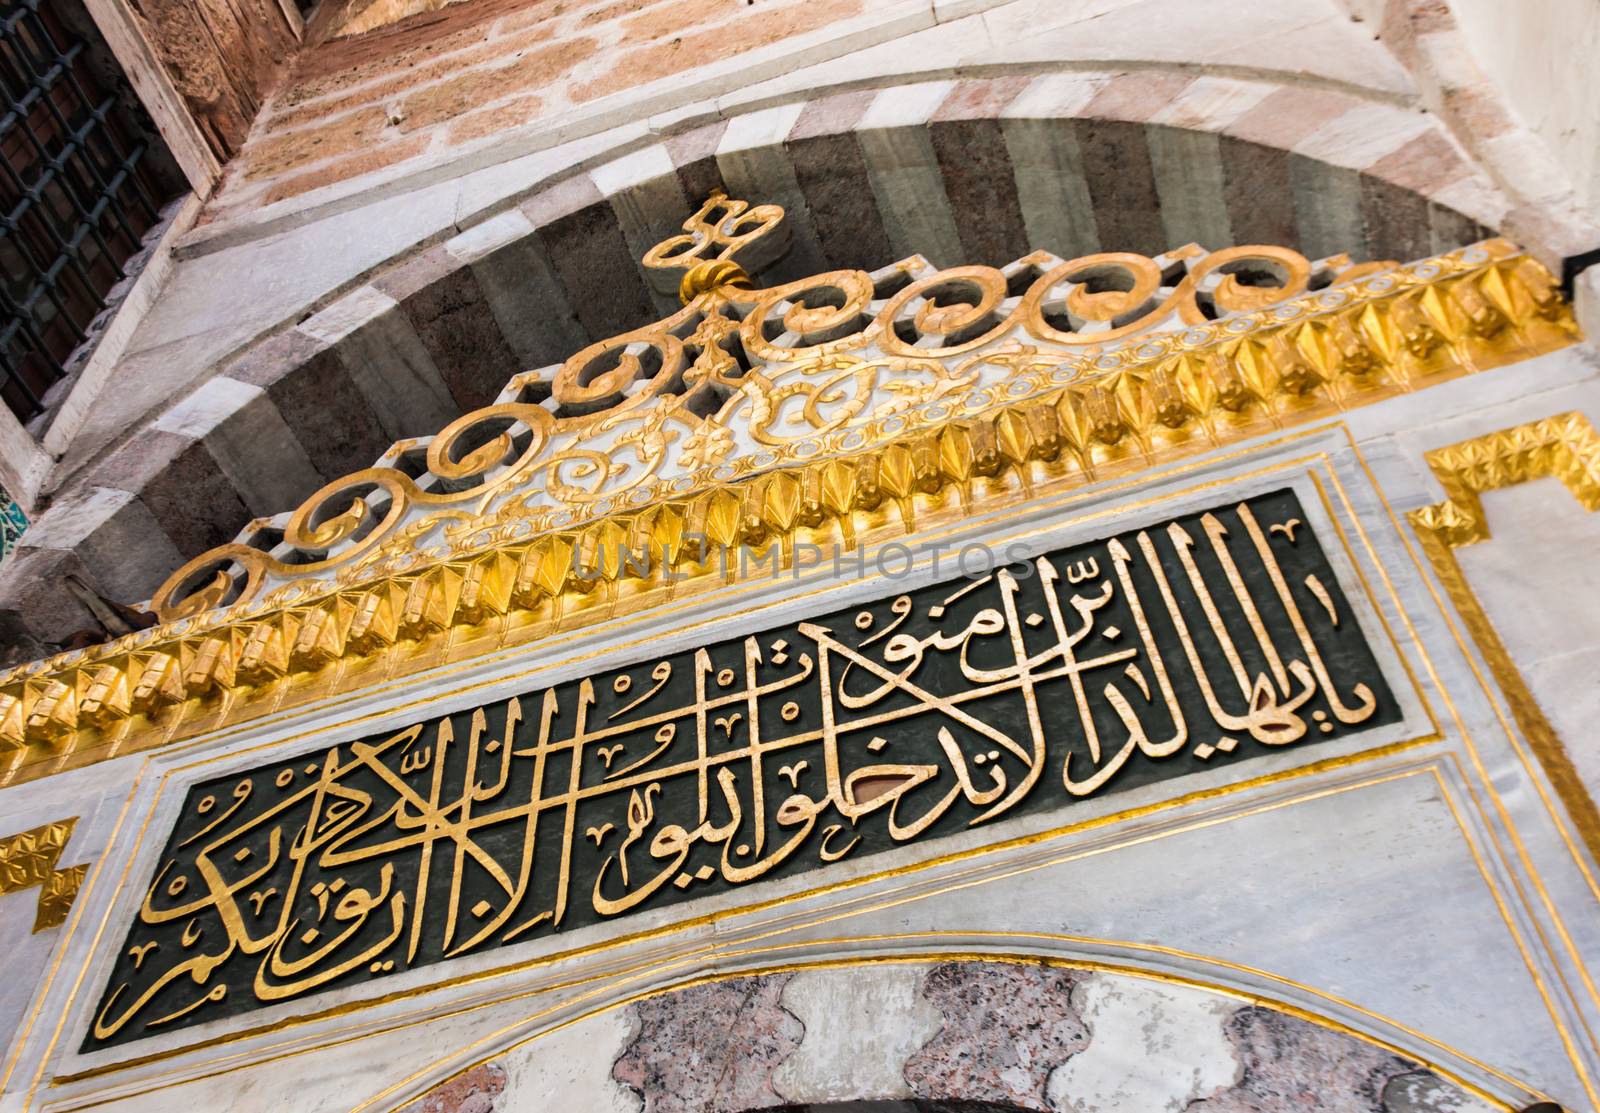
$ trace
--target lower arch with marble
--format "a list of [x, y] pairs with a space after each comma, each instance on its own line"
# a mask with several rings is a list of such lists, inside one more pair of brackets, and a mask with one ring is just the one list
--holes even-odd
[[1283, 1113], [1489, 1113], [1521, 1107], [1474, 1091], [1415, 1060], [1347, 1032], [1238, 996], [1173, 980], [1038, 961], [973, 960], [876, 962], [809, 968], [707, 981], [635, 1000], [518, 1044], [434, 1087], [401, 1107], [408, 1113], [505, 1113], [534, 1108], [579, 1108], [596, 1113]]

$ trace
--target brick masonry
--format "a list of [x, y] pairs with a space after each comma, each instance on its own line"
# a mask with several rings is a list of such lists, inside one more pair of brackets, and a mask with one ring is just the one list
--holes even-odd
[[354, 36], [327, 37], [339, 21], [331, 18], [314, 22], [308, 42], [277, 92], [267, 101], [240, 156], [231, 165], [212, 215], [285, 199], [420, 156], [478, 142], [502, 130], [862, 15], [865, 0], [469, 0]]

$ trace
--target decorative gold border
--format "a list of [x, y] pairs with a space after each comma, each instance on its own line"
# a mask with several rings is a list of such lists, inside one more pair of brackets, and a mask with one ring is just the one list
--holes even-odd
[[[844, 912], [830, 911], [796, 924], [766, 930], [737, 941], [733, 949], [725, 949], [714, 943], [673, 957], [664, 968], [660, 959], [653, 959], [631, 966], [521, 991], [492, 1003], [500, 1006], [509, 1000], [529, 998], [566, 989], [582, 988], [582, 992], [575, 999], [559, 1003], [547, 1012], [570, 1007], [574, 1004], [602, 996], [619, 985], [671, 969], [688, 969], [708, 961], [762, 954], [772, 951], [907, 938], [937, 939], [957, 935], [970, 940], [974, 932], [926, 932], [911, 936], [867, 936], [803, 941], [790, 944], [756, 945], [802, 927], [835, 922], [860, 913], [879, 911], [933, 895], [923, 892], [909, 897], [897, 892], [881, 893], [863, 907]], [[1432, 761], [1414, 767], [1380, 772], [1363, 780], [1314, 788], [1295, 796], [1265, 801], [1236, 812], [1217, 814], [1215, 809], [1198, 813], [1172, 828], [1141, 836], [1140, 840], [1167, 837], [1329, 797], [1415, 776], [1431, 775], [1456, 822], [1467, 852], [1479, 871], [1519, 953], [1529, 965], [1535, 985], [1548, 1005], [1550, 1001], [1531, 964], [1531, 957], [1516, 931], [1486, 863], [1467, 830], [1451, 798], [1449, 783], [1442, 774], [1437, 762]], [[1535, 1097], [1544, 1098], [1539, 1091], [1493, 1067], [1422, 1032], [1326, 991], [1247, 965], [1156, 944], [1097, 939], [1077, 936], [1034, 933], [1001, 932], [987, 934], [1010, 943], [1030, 940], [1096, 946], [1120, 947], [1157, 956], [1204, 963], [1217, 968], [1280, 984], [1305, 994], [1323, 999], [1447, 1053]], [[65, 1085], [99, 1078], [126, 1068], [164, 1060], [202, 1048], [295, 1024], [296, 1020], [288, 1020], [267, 1028], [239, 1033], [183, 1049], [151, 1055], [52, 1079], [51, 1085]], [[419, 1013], [407, 1018], [400, 1018], [378, 1030], [358, 1033], [312, 1047], [304, 1047], [273, 1053], [251, 1061], [219, 1065], [205, 1077], [254, 1067], [404, 1027], [423, 1019]], [[1307, 1012], [1303, 1018], [1316, 1021], [1387, 1048], [1405, 1057], [1421, 1061], [1475, 1093], [1488, 1097], [1483, 1090], [1413, 1049], [1405, 1049], [1335, 1020]], [[1078, 858], [1114, 851], [1116, 846], [1088, 846], [1069, 850], [1063, 855], [1048, 861], [1020, 864], [1014, 872], [1029, 872]], [[966, 859], [1003, 847], [1040, 843], [1077, 829], [1068, 828], [1058, 831], [1044, 832], [993, 847], [980, 848], [952, 856], [951, 861]], [[617, 1001], [609, 1001], [589, 1012], [598, 1012], [639, 999], [717, 977], [709, 974], [674, 986], [648, 990]], [[1335, 760], [1330, 764], [1351, 765], [1389, 753], [1414, 748], [1421, 740]], [[1190, 981], [1182, 976], [1107, 963], [1104, 968], [1131, 972], [1158, 979], [1167, 978], [1180, 983]], [[1244, 1000], [1257, 999], [1249, 990], [1196, 980], [1193, 984], [1225, 992]], [[968, 878], [955, 878], [936, 893], [971, 887], [997, 878]], [[136, 1091], [103, 1100], [122, 1100], [162, 1088], [163, 1078], [140, 1080], [148, 1084]], [[528, 1017], [476, 1039], [468, 1048], [476, 1048], [506, 1034]], [[353, 1002], [332, 1011], [330, 1015], [344, 1015], [362, 1010], [381, 1001]], [[1305, 767], [1270, 778], [1274, 780], [1290, 779], [1308, 773], [1326, 771], [1322, 768]], [[1561, 1035], [1570, 1054], [1572, 1047], [1553, 1008], [1549, 1018]], [[856, 885], [858, 880], [828, 887], [802, 895], [809, 897]], [[462, 980], [452, 984], [490, 979], [508, 972], [500, 969]], [[884, 872], [883, 877], [895, 876], [920, 869], [929, 862]], [[1260, 998], [1263, 1002], [1292, 1011], [1299, 1007], [1269, 998]], [[726, 915], [756, 911], [783, 901], [776, 901], [730, 912]], [[1102, 818], [1085, 826], [1099, 826], [1129, 817], [1125, 815]], [[1066, 965], [1098, 966], [1093, 960], [1057, 960]], [[371, 1102], [392, 1096], [398, 1084], [358, 1108], [368, 1108]], [[1575, 1076], [1588, 1088], [1587, 1077], [1574, 1060]], [[1165, 810], [1174, 805], [1193, 801], [1177, 800], [1155, 806], [1152, 810]], [[91, 1100], [71, 1107], [75, 1109], [89, 1108], [104, 1102]], [[481, 1003], [444, 1014], [453, 1015], [486, 1006]], [[1246, 784], [1199, 796], [1220, 795], [1236, 787], [1251, 787]], [[850, 964], [853, 960], [834, 960], [824, 963], [831, 965]], [[869, 956], [860, 961], [883, 961], [882, 956]], [[1041, 961], [1039, 956], [1028, 956], [1018, 961]], [[998, 957], [984, 953], [971, 956], [989, 959]], [[806, 963], [776, 966], [785, 970]], [[917, 956], [906, 961], [924, 961], [926, 956]], [[874, 876], [861, 881], [882, 879]], [[739, 976], [753, 971], [739, 971]], [[545, 965], [542, 959], [534, 965]]]
[[[1571, 1006], [1587, 1049], [1600, 1048], [1584, 1009], [1600, 1005], [1600, 993], [1554, 899], [1529, 852], [1519, 828], [1486, 767], [1477, 742], [1438, 673], [1414, 623], [1402, 606], [1398, 612], [1419, 655], [1432, 687], [1440, 692], [1477, 781], [1463, 776], [1466, 792], [1489, 844], [1493, 847], [1515, 902], [1522, 909], [1542, 954], [1551, 962], [1551, 971]], [[1600, 889], [1587, 853], [1573, 839], [1563, 813], [1544, 788], [1511, 720], [1507, 720], [1496, 686], [1480, 668], [1463, 633], [1408, 535], [1401, 517], [1391, 505], [1369, 463], [1351, 437], [1352, 452], [1422, 579], [1467, 667], [1477, 681], [1512, 751], [1519, 757], [1551, 823], [1596, 902], [1600, 904]], [[1507, 899], [1491, 881], [1498, 907], [1519, 947], [1592, 1103], [1600, 1105], [1600, 1097], [1576, 1049], [1576, 1045], [1507, 907]], [[1329, 478], [1367, 551], [1372, 552], [1372, 543], [1336, 473]], [[1398, 607], [1398, 592], [1381, 563], [1376, 568], [1391, 598]], [[1573, 971], [1587, 995], [1587, 1006], [1568, 978]], [[1571, 965], [1564, 968], [1558, 954], [1563, 951]], [[1553, 928], [1560, 949], [1552, 941], [1546, 927]], [[1459, 765], [1462, 756], [1452, 753], [1451, 759]], [[1541, 906], [1548, 922], [1539, 920]]]
[[0, 896], [39, 887], [36, 916], [32, 930], [34, 934], [59, 926], [66, 920], [88, 868], [87, 863], [59, 870], [56, 865], [70, 838], [78, 817], [70, 817], [0, 839]]
[[[1360, 300], [1337, 289], [1227, 321], [1204, 346], [1180, 351], [1152, 342], [1150, 355], [1117, 353], [1116, 368], [1054, 388], [1017, 379], [1018, 396], [971, 411], [954, 403], [859, 453], [802, 462], [610, 514], [582, 526], [413, 563], [376, 581], [354, 585], [312, 584], [292, 601], [263, 607], [223, 608], [0, 675], [0, 751], [12, 750], [1, 786], [203, 734], [207, 731], [454, 661], [716, 589], [732, 578], [725, 556], [735, 545], [776, 546], [787, 563], [798, 544], [866, 546], [974, 513], [1144, 470], [1162, 460], [1188, 457], [1451, 378], [1562, 348], [1578, 336], [1570, 309], [1541, 265], [1503, 241], [1491, 242], [1369, 280]], [[669, 553], [640, 576], [626, 562], [600, 560], [598, 580], [584, 580], [573, 567], [615, 546]]]
[[1444, 501], [1409, 512], [1407, 516], [1437, 576], [1507, 698], [1514, 720], [1523, 732], [1592, 856], [1600, 861], [1600, 808], [1587, 790], [1557, 732], [1541, 710], [1460, 565], [1454, 550], [1491, 538], [1479, 495], [1543, 478], [1557, 478], [1587, 511], [1600, 510], [1600, 436], [1583, 413], [1568, 412], [1432, 450], [1424, 457], [1448, 497]]

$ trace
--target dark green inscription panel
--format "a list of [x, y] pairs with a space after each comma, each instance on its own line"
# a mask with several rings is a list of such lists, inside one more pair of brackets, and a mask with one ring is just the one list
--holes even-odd
[[1061, 552], [978, 579], [961, 579], [900, 595], [887, 579], [881, 601], [666, 657], [314, 752], [192, 788], [113, 971], [85, 1049], [104, 1047], [564, 931], [919, 841], [930, 845], [949, 833], [1243, 760], [1280, 746], [1304, 747], [1396, 721], [1401, 714], [1295, 495], [1287, 490]]

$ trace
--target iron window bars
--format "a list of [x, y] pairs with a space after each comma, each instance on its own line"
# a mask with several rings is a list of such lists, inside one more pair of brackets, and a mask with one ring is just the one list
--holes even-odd
[[43, 411], [48, 388], [66, 376], [71, 354], [84, 342], [130, 257], [140, 250], [143, 235], [158, 221], [160, 184], [150, 168], [151, 141], [133, 116], [138, 109], [121, 76], [110, 67], [90, 65], [88, 36], [73, 29], [61, 0], [0, 0], [0, 90], [6, 101], [0, 123], [0, 385], [0, 399], [24, 422]]

